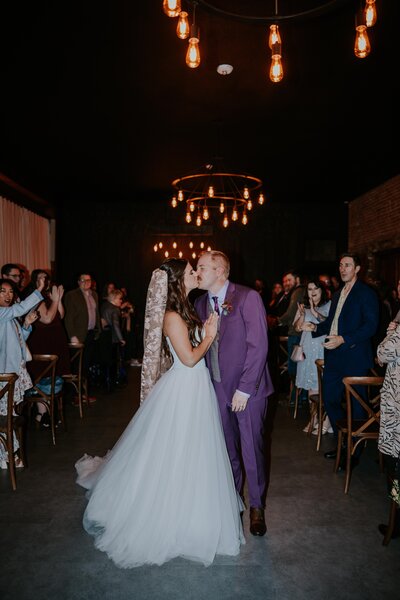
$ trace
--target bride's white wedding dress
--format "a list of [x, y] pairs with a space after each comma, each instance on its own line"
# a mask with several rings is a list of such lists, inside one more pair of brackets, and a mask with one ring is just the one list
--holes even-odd
[[209, 565], [216, 555], [237, 555], [244, 540], [240, 512], [243, 506], [236, 491], [224, 439], [216, 396], [203, 358], [191, 369], [181, 363], [168, 340], [174, 361], [173, 366], [156, 384], [111, 451], [103, 458], [84, 455], [75, 465], [78, 474], [77, 483], [88, 489], [89, 502], [83, 517], [83, 525], [87, 532], [94, 536], [96, 547], [105, 552], [120, 567], [128, 568], [146, 564], [161, 564], [175, 557], [182, 557]]

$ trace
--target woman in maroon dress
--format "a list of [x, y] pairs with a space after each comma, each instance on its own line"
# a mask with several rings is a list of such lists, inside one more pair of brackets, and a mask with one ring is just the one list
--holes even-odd
[[[56, 369], [56, 375], [60, 376], [71, 373], [70, 357], [66, 332], [63, 325], [64, 311], [62, 300], [64, 290], [63, 286], [50, 285], [50, 279], [46, 270], [38, 269], [32, 272], [30, 285], [24, 290], [24, 296], [38, 287], [40, 280], [44, 280], [44, 288], [42, 294], [45, 298], [38, 307], [40, 317], [35, 323], [29, 339], [29, 347], [31, 354], [56, 354], [58, 358]], [[39, 402], [37, 406], [39, 414], [35, 417], [41, 425], [45, 427], [49, 425], [49, 416], [44, 406]], [[32, 380], [36, 378], [43, 368], [43, 363], [36, 361], [31, 361], [26, 364]]]

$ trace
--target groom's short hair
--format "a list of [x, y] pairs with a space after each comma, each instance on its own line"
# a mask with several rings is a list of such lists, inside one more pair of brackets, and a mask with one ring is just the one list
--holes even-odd
[[220, 251], [212, 251], [214, 250], [207, 252], [210, 256], [212, 261], [218, 264], [218, 266], [223, 266], [227, 278], [229, 277], [230, 267], [230, 262], [226, 254]]

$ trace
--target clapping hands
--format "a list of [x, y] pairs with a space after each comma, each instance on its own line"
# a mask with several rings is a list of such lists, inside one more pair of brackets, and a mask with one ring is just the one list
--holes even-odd
[[304, 303], [299, 303], [299, 302], [297, 303], [299, 314], [300, 316], [304, 318], [305, 314], [305, 308]]
[[60, 302], [61, 299], [64, 293], [64, 289], [62, 285], [59, 286], [53, 285], [50, 292], [49, 296], [52, 302]]
[[40, 315], [38, 310], [37, 309], [33, 309], [28, 313], [27, 313], [24, 320], [23, 327], [26, 329], [28, 329], [32, 323], [38, 319]]

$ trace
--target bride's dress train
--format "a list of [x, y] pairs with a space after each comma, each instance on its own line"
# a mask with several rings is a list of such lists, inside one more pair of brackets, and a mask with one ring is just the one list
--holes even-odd
[[177, 556], [202, 562], [205, 566], [211, 564], [216, 554], [237, 556], [244, 540], [240, 512], [243, 507], [235, 488], [228, 455], [226, 449], [215, 393], [203, 358], [194, 368], [185, 367], [180, 361], [170, 345], [175, 364], [157, 383], [137, 412], [112, 450], [104, 458], [84, 456], [75, 464], [78, 475], [77, 482], [88, 490], [89, 502], [82, 522], [86, 531], [95, 537], [96, 547], [105, 552], [118, 566], [127, 568], [147, 564], [161, 564]]

